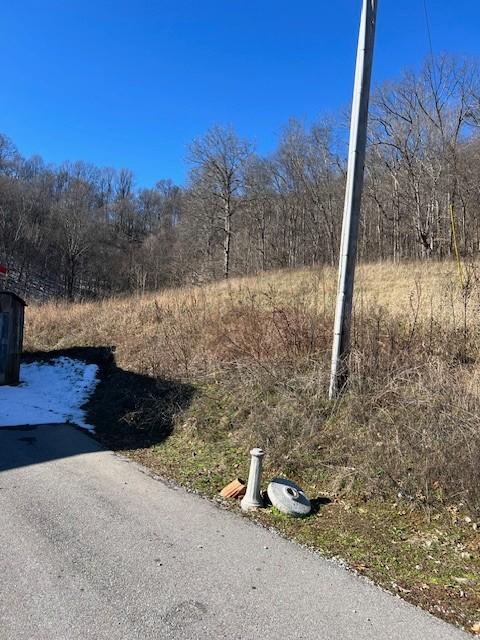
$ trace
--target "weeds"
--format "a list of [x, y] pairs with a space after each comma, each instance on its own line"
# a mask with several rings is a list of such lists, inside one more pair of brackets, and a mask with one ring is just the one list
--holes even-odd
[[[185, 289], [132, 299], [106, 300], [97, 304], [47, 305], [29, 308], [26, 331], [27, 345], [31, 350], [77, 346], [116, 345], [117, 365], [137, 373], [185, 381], [199, 388], [188, 414], [179, 409], [176, 422], [179, 433], [194, 417], [197, 441], [229, 439], [244, 446], [255, 443], [267, 449], [272, 469], [310, 480], [332, 494], [383, 497], [401, 495], [419, 504], [439, 506], [461, 501], [475, 514], [480, 514], [480, 428], [478, 417], [480, 412], [478, 355], [480, 336], [477, 320], [480, 298], [480, 287], [475, 264], [467, 268], [463, 287], [456, 282], [453, 264], [426, 265], [422, 274], [416, 266], [371, 265], [361, 268], [355, 307], [347, 393], [334, 405], [326, 400], [334, 306], [335, 275], [332, 270], [282, 273], [194, 289]], [[129, 414], [129, 422], [146, 418], [141, 410]], [[148, 430], [155, 429], [155, 411], [149, 411]]]

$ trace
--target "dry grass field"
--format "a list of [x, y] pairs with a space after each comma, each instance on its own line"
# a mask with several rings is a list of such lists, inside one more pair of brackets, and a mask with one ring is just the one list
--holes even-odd
[[[342, 555], [352, 566], [410, 600], [470, 630], [480, 618], [479, 535], [476, 524], [480, 517], [480, 357], [480, 272], [476, 265], [464, 265], [462, 281], [453, 263], [385, 264], [363, 265], [358, 269], [348, 387], [338, 402], [327, 401], [327, 392], [336, 277], [332, 269], [268, 273], [257, 277], [93, 303], [33, 305], [27, 309], [26, 348], [31, 351], [52, 351], [80, 347], [115, 347], [116, 368], [136, 379], [136, 385], [119, 389], [129, 399], [111, 411], [112, 397], [108, 409], [90, 408], [99, 434], [105, 441], [182, 484], [211, 496], [236, 475], [245, 475], [250, 445], [263, 446], [267, 452], [266, 475], [285, 474], [297, 480], [316, 498], [327, 497], [333, 502], [318, 509], [312, 518], [292, 523], [271, 509], [259, 519], [331, 555]], [[147, 396], [138, 385], [138, 380], [150, 380]]]

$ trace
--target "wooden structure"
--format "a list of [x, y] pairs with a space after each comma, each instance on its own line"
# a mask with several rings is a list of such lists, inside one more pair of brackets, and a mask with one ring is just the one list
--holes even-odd
[[24, 307], [27, 305], [21, 298], [14, 293], [5, 291], [0, 291], [0, 385], [15, 385], [19, 383], [20, 377], [20, 362], [23, 346]]

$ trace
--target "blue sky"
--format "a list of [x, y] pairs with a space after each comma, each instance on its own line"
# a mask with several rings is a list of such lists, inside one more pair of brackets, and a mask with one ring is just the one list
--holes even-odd
[[[272, 151], [283, 125], [293, 115], [307, 122], [348, 105], [351, 95], [357, 32], [361, 0], [151, 0], [26, 0], [4, 3], [0, 13], [0, 51], [2, 66], [0, 89], [0, 130], [12, 138], [24, 155], [41, 154], [47, 162], [82, 159], [102, 166], [127, 167], [134, 170], [138, 185], [147, 186], [164, 177], [183, 182], [186, 170], [184, 160], [188, 143], [214, 123], [232, 124], [241, 135], [254, 140], [260, 153]], [[423, 0], [380, 0], [374, 82], [397, 75], [403, 67], [417, 65], [429, 51]], [[428, 0], [434, 50], [455, 52], [476, 56], [480, 54], [480, 2], [476, 0]]]

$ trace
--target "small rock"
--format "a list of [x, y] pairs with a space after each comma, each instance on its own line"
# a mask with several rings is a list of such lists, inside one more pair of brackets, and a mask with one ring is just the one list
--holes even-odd
[[408, 594], [406, 593], [411, 593], [411, 590], [409, 589], [404, 588], [399, 585], [398, 588], [398, 589], [401, 593]]

